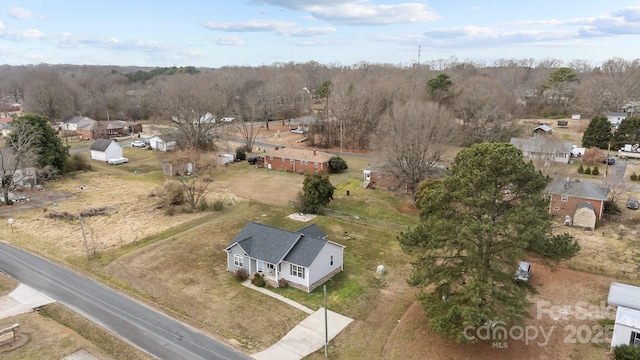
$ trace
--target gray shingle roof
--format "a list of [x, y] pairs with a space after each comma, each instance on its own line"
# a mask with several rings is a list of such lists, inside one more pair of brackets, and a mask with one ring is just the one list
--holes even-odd
[[303, 235], [292, 249], [283, 260], [288, 262], [306, 267], [309, 267], [322, 249], [327, 244], [327, 240], [317, 238]]
[[555, 140], [544, 137], [534, 137], [532, 138], [511, 138], [510, 143], [514, 145], [523, 152], [528, 153], [534, 152], [555, 153], [571, 153], [573, 144], [569, 142]]
[[312, 224], [298, 230], [297, 232], [305, 235], [323, 239], [327, 237], [327, 234], [316, 224]]
[[90, 150], [101, 151], [105, 151], [114, 140], [112, 139], [99, 138], [91, 145]]
[[563, 179], [561, 180], [556, 180], [551, 183], [548, 188], [549, 193], [596, 200], [606, 200], [607, 198], [608, 190], [593, 182], [568, 179]]
[[[257, 223], [249, 222], [229, 244], [226, 249], [227, 250], [237, 244], [243, 248], [250, 257], [270, 263], [277, 264], [283, 260], [298, 265], [308, 267], [328, 241], [325, 239], [307, 235], [300, 231], [296, 232], [280, 229]], [[300, 230], [309, 230], [306, 232], [324, 233], [319, 227], [310, 225]]]

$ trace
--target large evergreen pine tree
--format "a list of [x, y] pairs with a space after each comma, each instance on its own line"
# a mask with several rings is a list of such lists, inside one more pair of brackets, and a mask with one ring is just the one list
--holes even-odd
[[550, 179], [536, 170], [531, 162], [525, 163], [519, 150], [508, 143], [480, 143], [459, 152], [443, 180], [424, 184], [418, 194], [421, 222], [417, 227], [400, 235], [399, 240], [404, 251], [416, 256], [409, 283], [422, 288], [419, 296], [432, 330], [461, 342], [472, 341], [463, 333], [466, 327], [478, 327], [490, 321], [500, 321], [509, 324], [517, 324], [528, 315], [530, 305], [526, 295], [536, 290], [529, 284], [513, 280], [519, 261], [528, 259], [529, 253], [553, 263], [574, 256], [580, 247], [568, 234], [554, 235], [547, 202], [542, 193]]
[[609, 141], [611, 140], [611, 124], [608, 120], [606, 116], [595, 116], [590, 122], [587, 128], [583, 133], [582, 146], [586, 148], [595, 147], [602, 149], [607, 149], [609, 145]]

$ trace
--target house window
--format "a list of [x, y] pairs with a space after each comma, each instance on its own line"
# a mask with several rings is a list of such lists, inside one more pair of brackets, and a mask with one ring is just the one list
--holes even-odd
[[235, 254], [234, 257], [234, 265], [238, 267], [243, 267], [243, 256], [241, 255]]
[[285, 156], [284, 158], [283, 156], [281, 159], [281, 162], [285, 162], [286, 160]]
[[297, 265], [291, 264], [290, 267], [290, 272], [292, 276], [295, 276], [304, 279], [305, 277], [305, 268]]
[[633, 345], [640, 345], [640, 332], [636, 332], [632, 331], [631, 334], [630, 344]]
[[330, 266], [333, 266], [334, 262], [334, 255], [330, 255]]
[[273, 156], [271, 155], [270, 154], [269, 158], [272, 162], [273, 159]]
[[314, 165], [315, 168], [318, 168], [318, 162], [315, 162]]
[[266, 265], [266, 269], [267, 273], [272, 274], [274, 274], [275, 270], [275, 265], [270, 263], [267, 263]]
[[295, 160], [294, 159], [290, 159], [290, 164], [294, 164]]
[[304, 160], [304, 165], [308, 165], [308, 160]]
[[568, 195], [561, 195], [561, 201], [564, 202], [568, 202], [569, 198]]
[[554, 211], [560, 211], [560, 207], [554, 207]]

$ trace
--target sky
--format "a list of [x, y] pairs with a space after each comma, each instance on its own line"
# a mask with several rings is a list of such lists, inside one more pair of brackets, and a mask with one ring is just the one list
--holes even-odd
[[595, 65], [615, 57], [632, 60], [640, 57], [640, 1], [610, 0], [537, 0], [533, 1], [513, 0], [215, 0], [88, 0], [3, 0], [0, 6], [0, 65], [55, 64], [143, 66], [157, 67], [176, 66], [210, 67], [271, 65], [277, 63], [314, 61], [329, 65], [348, 66], [363, 62], [407, 66], [455, 57], [460, 61], [491, 63], [499, 59], [560, 59], [565, 65], [574, 60], [585, 60]]

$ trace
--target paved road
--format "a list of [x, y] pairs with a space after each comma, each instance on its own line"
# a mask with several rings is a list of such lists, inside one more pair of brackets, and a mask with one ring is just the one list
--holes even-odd
[[0, 241], [0, 270], [70, 308], [78, 313], [117, 334], [152, 355], [160, 359], [251, 359], [247, 356], [168, 316], [150, 308], [136, 301], [42, 258], [30, 254]]

